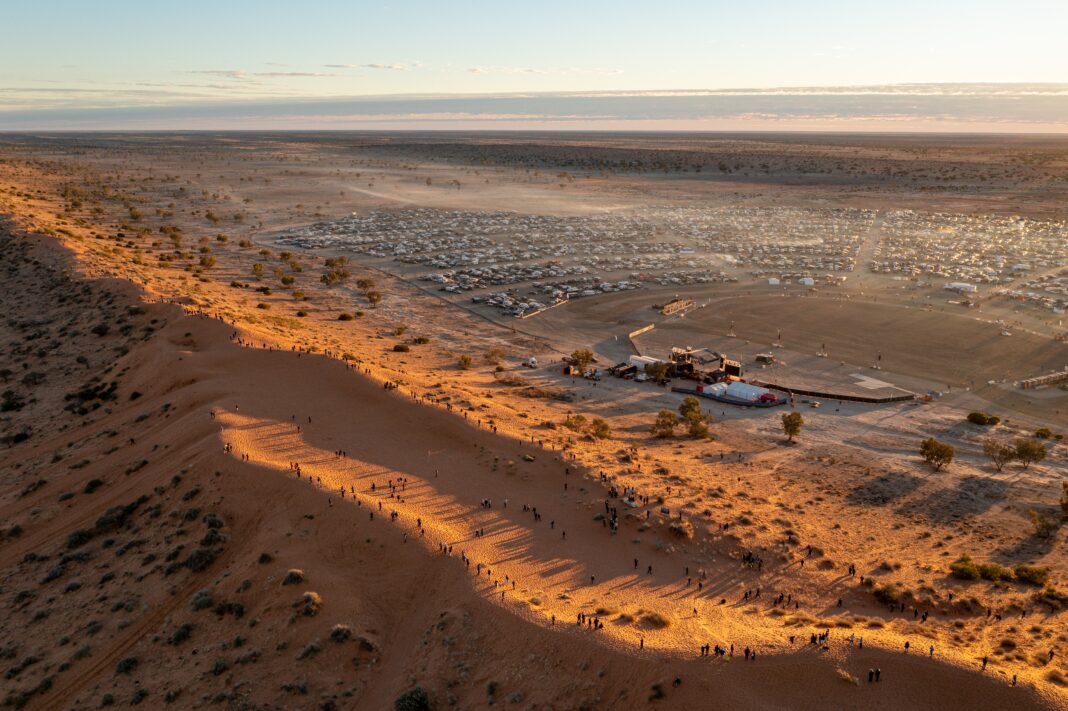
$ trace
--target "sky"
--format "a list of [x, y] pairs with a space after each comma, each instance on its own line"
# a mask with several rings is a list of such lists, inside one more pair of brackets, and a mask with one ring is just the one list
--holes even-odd
[[1068, 131], [1068, 52], [1064, 48], [1068, 0], [851, 0], [659, 0], [579, 0], [295, 1], [0, 0], [7, 31], [0, 46], [0, 130], [147, 128], [672, 128], [819, 127], [977, 130]]

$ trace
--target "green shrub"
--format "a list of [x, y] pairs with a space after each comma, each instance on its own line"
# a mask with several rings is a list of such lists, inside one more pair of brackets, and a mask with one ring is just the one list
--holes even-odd
[[975, 563], [966, 555], [962, 555], [958, 560], [950, 564], [951, 575], [956, 578], [966, 580], [980, 580], [981, 574], [979, 566]]
[[422, 687], [417, 686], [400, 695], [394, 702], [395, 711], [430, 711], [430, 706], [429, 699], [425, 691]]
[[579, 431], [585, 427], [587, 423], [587, 419], [584, 415], [578, 414], [567, 415], [564, 424], [564, 426], [574, 431]]
[[86, 544], [92, 539], [92, 533], [85, 529], [77, 529], [69, 534], [67, 538], [67, 547], [70, 549], [76, 548]]
[[1000, 565], [993, 563], [985, 563], [977, 565], [982, 579], [993, 581], [1008, 581], [1013, 579], [1014, 575], [1013, 571]]
[[136, 657], [130, 656], [119, 661], [116, 667], [116, 673], [124, 674], [128, 674], [135, 670], [139, 663], [139, 659]]
[[170, 645], [178, 645], [190, 638], [194, 627], [190, 623], [185, 623], [178, 627], [172, 634], [169, 641]]
[[899, 593], [894, 585], [889, 584], [885, 585], [878, 585], [873, 590], [874, 597], [880, 602], [887, 605], [896, 603], [899, 599]]
[[1037, 566], [1017, 565], [1014, 571], [1017, 579], [1025, 583], [1037, 586], [1043, 586], [1048, 582], [1049, 574], [1049, 569]]

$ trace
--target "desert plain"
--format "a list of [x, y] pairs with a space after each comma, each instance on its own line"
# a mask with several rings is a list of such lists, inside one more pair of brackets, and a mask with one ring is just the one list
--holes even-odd
[[[0, 135], [1, 298], [0, 631], [4, 704], [15, 708], [453, 709], [776, 708], [1068, 708], [1068, 557], [1065, 552], [1068, 396], [1063, 381], [1026, 389], [1021, 381], [1068, 369], [1068, 139], [1041, 136], [494, 133], [96, 133]], [[742, 363], [745, 379], [786, 388], [789, 404], [763, 409], [700, 399], [698, 417], [654, 434], [658, 412], [678, 412], [693, 381], [639, 382], [607, 373], [634, 355], [666, 360], [673, 347], [688, 348], [704, 364], [723, 354]], [[919, 451], [928, 437], [953, 448], [952, 462], [936, 468]], [[588, 348], [596, 378], [566, 373], [566, 361]], [[800, 433], [788, 439], [780, 417], [791, 410], [803, 415]], [[996, 446], [1043, 455], [992, 462]], [[693, 308], [667, 316], [657, 307], [692, 298]]]

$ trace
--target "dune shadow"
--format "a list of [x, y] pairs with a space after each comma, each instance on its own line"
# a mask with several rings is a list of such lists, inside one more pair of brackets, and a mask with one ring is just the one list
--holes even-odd
[[933, 523], [947, 524], [966, 516], [972, 516], [985, 512], [998, 502], [1003, 500], [1009, 485], [1005, 482], [990, 478], [969, 475], [963, 478], [954, 486], [941, 489], [929, 496], [905, 504], [895, 512], [902, 514], [920, 514]]
[[846, 495], [846, 500], [849, 504], [858, 506], [871, 507], [885, 506], [905, 497], [917, 490], [923, 481], [920, 477], [902, 472], [890, 472], [874, 479], [862, 482]]

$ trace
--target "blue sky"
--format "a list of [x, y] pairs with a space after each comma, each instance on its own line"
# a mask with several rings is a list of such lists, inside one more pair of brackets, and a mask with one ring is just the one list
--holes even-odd
[[418, 0], [370, 2], [348, 0], [171, 2], [119, 0], [0, 0], [8, 30], [0, 47], [0, 127], [64, 126], [64, 116], [72, 126], [94, 114], [118, 125], [152, 109], [159, 121], [200, 106], [235, 115], [234, 107], [353, 100], [348, 116], [365, 115], [360, 97], [390, 95], [488, 95], [538, 93], [863, 86], [895, 84], [1068, 83], [1068, 51], [1063, 50], [1068, 13], [1067, 0], [944, 0], [879, 2], [824, 0], [604, 2]]

